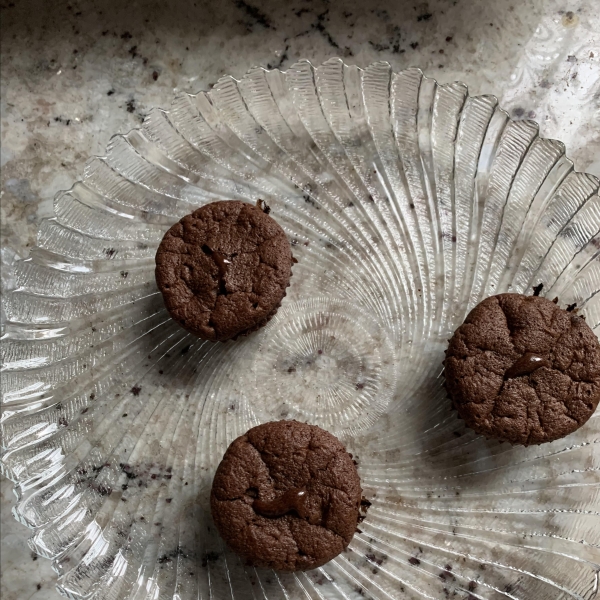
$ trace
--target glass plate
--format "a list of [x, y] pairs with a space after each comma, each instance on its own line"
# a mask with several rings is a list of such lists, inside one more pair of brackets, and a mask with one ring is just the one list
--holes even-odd
[[[446, 598], [591, 599], [597, 594], [600, 553], [598, 415], [568, 438], [538, 447], [513, 447], [476, 436], [455, 415], [442, 387], [442, 362], [447, 339], [472, 307], [485, 296], [508, 290], [529, 293], [537, 283], [563, 306], [576, 303], [598, 335], [600, 329], [600, 201], [597, 178], [575, 171], [560, 142], [540, 138], [535, 122], [511, 121], [492, 96], [470, 97], [464, 84], [439, 85], [416, 68], [394, 73], [388, 63], [375, 63], [363, 70], [334, 59], [317, 68], [303, 60], [286, 71], [253, 69], [240, 82], [226, 76], [208, 93], [178, 95], [169, 110], [153, 110], [141, 129], [113, 138], [104, 157], [91, 159], [81, 181], [55, 199], [55, 217], [42, 223], [37, 246], [17, 268], [18, 288], [5, 299], [7, 322], [3, 345], [3, 472], [15, 482], [19, 501], [14, 516], [32, 529], [31, 548], [54, 561], [61, 591], [71, 598], [116, 599], [269, 598], [353, 599]], [[316, 423], [341, 437], [356, 458], [370, 508], [348, 550], [320, 569], [306, 573], [280, 574], [250, 567], [226, 549], [211, 524], [208, 499], [213, 473], [227, 445], [251, 426], [281, 417]], [[190, 336], [168, 317], [154, 282], [154, 253], [166, 228], [198, 206], [216, 199], [264, 199], [288, 234], [297, 260], [288, 294], [275, 318], [261, 331], [237, 342], [209, 344]]]

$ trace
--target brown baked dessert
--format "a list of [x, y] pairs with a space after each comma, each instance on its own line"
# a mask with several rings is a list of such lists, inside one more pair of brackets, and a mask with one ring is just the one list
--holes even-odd
[[156, 256], [156, 280], [169, 313], [181, 326], [204, 340], [223, 341], [247, 334], [263, 326], [276, 312], [289, 284], [293, 259], [289, 242], [283, 230], [275, 220], [268, 215], [268, 208], [260, 202], [255, 206], [237, 201], [218, 201], [206, 205], [186, 216], [168, 230], [159, 246]]
[[351, 540], [356, 530], [362, 493], [359, 476], [352, 458], [336, 437], [320, 428], [295, 421], [278, 421], [264, 424], [251, 429], [229, 446], [216, 472], [211, 493], [212, 515], [219, 532], [230, 548], [247, 559], [251, 564], [283, 571], [293, 571], [313, 569], [327, 562], [344, 550]]
[[502, 294], [487, 298], [472, 310], [450, 341], [445, 360], [445, 378], [446, 388], [459, 415], [470, 428], [487, 437], [527, 446], [551, 441], [564, 437], [581, 427], [592, 415], [600, 400], [600, 342], [581, 316], [560, 308], [556, 303], [541, 297], [516, 294]]

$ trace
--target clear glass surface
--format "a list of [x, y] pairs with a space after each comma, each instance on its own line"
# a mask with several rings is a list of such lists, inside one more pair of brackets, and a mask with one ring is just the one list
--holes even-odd
[[[575, 171], [560, 142], [540, 138], [535, 122], [511, 120], [492, 96], [470, 97], [464, 84], [439, 85], [413, 68], [395, 74], [387, 63], [375, 63], [363, 70], [336, 59], [315, 68], [304, 60], [284, 72], [256, 68], [240, 81], [226, 76], [210, 92], [177, 96], [169, 110], [153, 110], [141, 129], [113, 138], [104, 157], [91, 159], [80, 182], [55, 198], [55, 217], [44, 222], [30, 257], [16, 265], [17, 288], [5, 298], [6, 327], [2, 343], [2, 471], [14, 481], [20, 499], [14, 516], [32, 529], [31, 548], [54, 561], [61, 591], [73, 599], [116, 600], [216, 598], [407, 599], [443, 598], [549, 600], [594, 598], [598, 590], [600, 552], [599, 415], [569, 437], [540, 447], [513, 447], [476, 436], [456, 416], [443, 389], [442, 362], [447, 340], [472, 307], [488, 295], [506, 291], [530, 293], [541, 282], [544, 295], [577, 306], [597, 335], [600, 331], [600, 201], [597, 178]], [[251, 567], [226, 549], [211, 524], [208, 500], [213, 473], [227, 445], [251, 426], [282, 417], [318, 424], [341, 437], [355, 457], [371, 508], [346, 552], [318, 570], [282, 575]], [[284, 304], [266, 328], [239, 341], [215, 344], [193, 338], [168, 317], [154, 281], [154, 254], [165, 229], [198, 206], [217, 199], [260, 200], [265, 200], [288, 235], [297, 261]]]

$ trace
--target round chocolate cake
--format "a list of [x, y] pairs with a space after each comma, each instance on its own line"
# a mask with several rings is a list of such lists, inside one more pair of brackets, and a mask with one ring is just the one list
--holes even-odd
[[289, 242], [283, 230], [275, 220], [268, 215], [268, 208], [259, 201], [257, 206], [237, 201], [220, 201], [205, 205], [182, 219], [168, 230], [159, 246], [156, 256], [156, 280], [169, 313], [184, 328], [203, 339], [215, 341], [223, 341], [247, 334], [263, 326], [276, 312], [289, 284], [293, 259]]
[[283, 571], [293, 571], [313, 569], [329, 561], [345, 549], [354, 535], [359, 517], [362, 492], [355, 464], [343, 445], [336, 437], [320, 428], [295, 421], [278, 421], [264, 424], [251, 429], [229, 446], [216, 472], [211, 493], [212, 515], [219, 532], [230, 548], [247, 559], [251, 564]]
[[445, 376], [446, 388], [459, 415], [471, 429], [488, 437], [515, 444], [530, 445], [553, 441], [574, 432], [589, 419], [600, 401], [600, 342], [581, 316], [560, 308], [556, 303], [541, 297], [516, 294], [502, 294], [487, 298], [472, 310], [450, 341], [445, 360]]

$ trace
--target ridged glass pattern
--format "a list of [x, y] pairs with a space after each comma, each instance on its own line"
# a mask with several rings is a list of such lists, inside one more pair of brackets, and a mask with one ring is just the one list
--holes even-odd
[[[240, 81], [226, 76], [209, 92], [178, 95], [168, 110], [153, 110], [140, 129], [112, 139], [105, 156], [90, 160], [80, 181], [55, 199], [55, 217], [43, 223], [32, 255], [17, 265], [17, 289], [5, 297], [7, 321], [2, 346], [2, 470], [14, 481], [19, 499], [14, 516], [32, 529], [31, 548], [55, 562], [60, 590], [70, 598], [101, 600], [279, 599], [346, 600], [445, 599], [593, 600], [598, 592], [600, 563], [600, 418], [598, 414], [569, 438], [527, 449], [487, 440], [464, 428], [443, 390], [442, 362], [448, 338], [473, 306], [488, 295], [506, 291], [529, 293], [541, 282], [544, 296], [577, 306], [595, 332], [600, 334], [600, 202], [598, 179], [575, 171], [560, 142], [540, 138], [535, 122], [510, 120], [492, 96], [470, 97], [463, 83], [439, 85], [416, 68], [394, 73], [388, 63], [374, 63], [363, 70], [334, 59], [316, 68], [304, 60], [285, 71], [253, 69]], [[214, 470], [228, 444], [251, 426], [281, 417], [316, 423], [341, 437], [356, 459], [370, 507], [347, 551], [323, 567], [307, 573], [280, 574], [251, 567], [226, 549], [211, 524], [208, 500]], [[289, 237], [297, 263], [281, 310], [263, 330], [235, 342], [209, 343], [193, 338], [168, 317], [154, 281], [154, 253], [167, 227], [205, 203], [222, 198], [253, 202], [265, 200]]]

